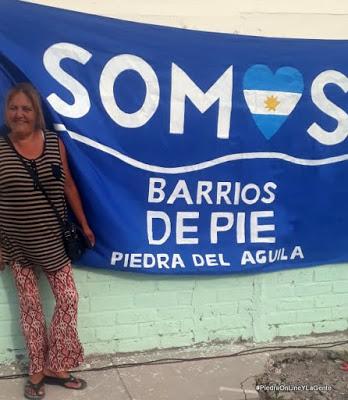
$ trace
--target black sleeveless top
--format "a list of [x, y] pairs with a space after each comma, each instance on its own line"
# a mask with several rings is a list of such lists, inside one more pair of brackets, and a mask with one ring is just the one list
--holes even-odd
[[[4, 137], [0, 137], [0, 245], [5, 263], [17, 262], [24, 267], [38, 266], [49, 272], [58, 270], [70, 262], [65, 252], [62, 238], [61, 227], [53, 210], [41, 190], [34, 184], [33, 179], [19, 158], [16, 149]], [[24, 158], [27, 164], [38, 177], [41, 184], [45, 189], [48, 195], [63, 219], [66, 213], [66, 204], [64, 194], [64, 186], [65, 176], [60, 155], [58, 138], [55, 133], [46, 131], [44, 147], [42, 154], [34, 160], [28, 160]]]

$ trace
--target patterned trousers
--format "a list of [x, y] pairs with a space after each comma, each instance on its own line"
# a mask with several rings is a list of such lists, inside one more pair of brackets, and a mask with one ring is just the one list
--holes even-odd
[[55, 309], [50, 326], [47, 333], [46, 325], [39, 294], [37, 277], [33, 268], [21, 267], [18, 263], [14, 263], [11, 268], [15, 279], [19, 299], [21, 324], [27, 346], [29, 361], [29, 375], [40, 372], [45, 368], [55, 372], [68, 370], [77, 367], [83, 360], [83, 349], [77, 335], [77, 318], [78, 296], [73, 277], [71, 263], [55, 272], [45, 272], [56, 301]]

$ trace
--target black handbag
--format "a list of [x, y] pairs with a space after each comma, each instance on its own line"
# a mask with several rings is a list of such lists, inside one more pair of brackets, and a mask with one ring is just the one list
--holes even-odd
[[62, 237], [66, 254], [70, 258], [72, 262], [74, 262], [81, 258], [81, 257], [87, 248], [91, 248], [92, 246], [88, 238], [84, 234], [80, 226], [73, 222], [68, 220], [67, 218], [63, 219], [60, 215], [57, 209], [51, 200], [48, 196], [46, 191], [39, 180], [39, 178], [36, 169], [32, 166], [30, 162], [25, 161], [18, 152], [14, 149], [11, 141], [6, 136], [6, 139], [11, 148], [13, 149], [33, 180], [34, 188], [39, 189], [43, 193], [55, 214], [58, 221], [61, 227]]
[[76, 224], [72, 222], [67, 220], [63, 229], [63, 239], [65, 251], [68, 256], [73, 262], [78, 260], [83, 254], [87, 248], [92, 248], [91, 244], [88, 239], [84, 234], [81, 228]]

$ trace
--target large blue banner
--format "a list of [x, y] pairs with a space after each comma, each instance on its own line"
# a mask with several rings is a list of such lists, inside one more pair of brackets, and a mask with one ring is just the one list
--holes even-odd
[[192, 31], [128, 22], [14, 1], [2, 0], [0, 7], [0, 90], [25, 77], [41, 91], [50, 124], [59, 132], [68, 149], [71, 167], [80, 190], [89, 220], [97, 238], [96, 247], [85, 255], [80, 264], [96, 267], [127, 271], [170, 274], [257, 272], [348, 261], [348, 146], [347, 141], [348, 41], [261, 38]]

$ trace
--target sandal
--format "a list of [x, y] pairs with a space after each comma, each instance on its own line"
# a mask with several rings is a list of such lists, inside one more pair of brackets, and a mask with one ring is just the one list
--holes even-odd
[[26, 382], [24, 392], [24, 397], [31, 400], [42, 400], [45, 395], [45, 393], [40, 394], [40, 390], [44, 385], [44, 377], [41, 381], [35, 384], [29, 380]]
[[[51, 376], [45, 376], [44, 380], [46, 384], [62, 386], [68, 389], [78, 390], [82, 390], [86, 388], [87, 384], [87, 382], [81, 378], [77, 378], [71, 374], [66, 378], [53, 377]], [[78, 387], [73, 387], [66, 385], [69, 383], [73, 383], [80, 384], [80, 386]]]

